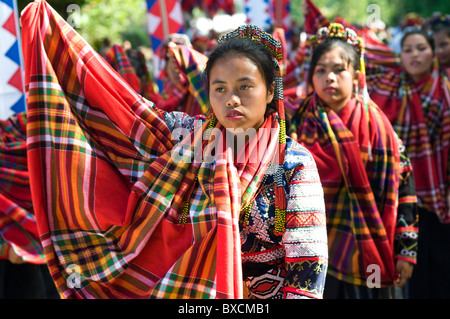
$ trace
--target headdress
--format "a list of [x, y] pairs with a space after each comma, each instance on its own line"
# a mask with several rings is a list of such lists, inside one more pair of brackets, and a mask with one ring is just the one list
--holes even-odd
[[430, 17], [425, 20], [424, 27], [426, 28], [430, 28], [432, 29], [435, 25], [439, 24], [443, 24], [449, 26], [450, 26], [450, 14], [445, 14], [445, 15], [440, 12], [434, 12]]
[[354, 46], [357, 51], [360, 55], [364, 55], [365, 45], [364, 40], [360, 37], [357, 34], [353, 29], [344, 27], [341, 23], [330, 23], [330, 26], [320, 28], [316, 34], [312, 36], [308, 39], [308, 43], [313, 50], [321, 43], [334, 38], [342, 40]]
[[[277, 178], [278, 174], [281, 173], [281, 169], [284, 162], [284, 158], [286, 143], [286, 128], [285, 113], [283, 99], [283, 85], [280, 64], [283, 57], [283, 53], [281, 43], [270, 34], [262, 30], [257, 25], [242, 25], [236, 29], [227, 33], [220, 38], [218, 40], [219, 45], [231, 39], [238, 38], [246, 38], [261, 45], [270, 52], [274, 66], [275, 72], [275, 87], [274, 102], [278, 113], [279, 133], [279, 159], [277, 173], [275, 173], [276, 191], [276, 212], [275, 231], [278, 235], [284, 233], [286, 213], [286, 196], [281, 178]], [[251, 207], [248, 205], [247, 210]], [[248, 216], [248, 211], [246, 213]]]

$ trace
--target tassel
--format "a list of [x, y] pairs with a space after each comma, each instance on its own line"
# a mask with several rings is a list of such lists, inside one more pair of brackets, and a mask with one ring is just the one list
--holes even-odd
[[275, 207], [275, 221], [274, 234], [275, 236], [279, 236], [283, 235], [285, 231], [286, 216], [286, 212], [284, 209], [280, 209], [277, 204]]
[[249, 202], [243, 206], [241, 210], [242, 214], [243, 214], [243, 218], [242, 225], [243, 227], [247, 227], [248, 225], [249, 215], [250, 215], [252, 203], [250, 202]]
[[189, 208], [190, 206], [188, 201], [185, 201], [181, 215], [180, 214], [179, 224], [185, 224], [187, 221], [187, 216], [189, 212]]

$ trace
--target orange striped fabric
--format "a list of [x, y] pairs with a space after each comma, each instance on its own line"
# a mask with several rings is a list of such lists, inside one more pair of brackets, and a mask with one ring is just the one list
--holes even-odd
[[[36, 0], [23, 11], [22, 18], [28, 113], [27, 127], [30, 180], [40, 237], [51, 274], [62, 297], [67, 298], [241, 298], [243, 290], [238, 219], [242, 202], [248, 202], [254, 195], [269, 163], [248, 161], [237, 170], [232, 163], [233, 159], [228, 152], [218, 153], [213, 163], [195, 160], [198, 153], [210, 146], [210, 141], [203, 138], [207, 130], [216, 129], [223, 133], [224, 128], [200, 116], [195, 119], [195, 130], [181, 143], [175, 145], [163, 112], [139, 95], [43, 0]], [[261, 134], [280, 130], [276, 114], [271, 114], [266, 120]], [[278, 151], [278, 136], [268, 139], [268, 158]], [[189, 212], [185, 221], [180, 224], [186, 195]], [[212, 193], [202, 191], [206, 186]]]

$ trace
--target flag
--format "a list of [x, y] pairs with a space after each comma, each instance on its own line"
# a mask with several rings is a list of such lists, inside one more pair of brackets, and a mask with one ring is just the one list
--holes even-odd
[[23, 79], [23, 74], [24, 70], [20, 38], [20, 32], [18, 20], [18, 12], [16, 0], [0, 0], [0, 89], [0, 119], [7, 119], [13, 114], [25, 111], [25, 101]]
[[153, 51], [153, 75], [160, 89], [162, 88], [162, 80], [159, 78], [164, 67], [164, 60], [158, 53], [161, 49], [164, 41], [168, 36], [169, 34], [176, 33], [183, 33], [183, 17], [181, 4], [181, 0], [147, 0], [147, 25]]
[[253, 24], [257, 25], [261, 28], [267, 30], [274, 26], [281, 27], [285, 30], [287, 36], [289, 35], [289, 31], [292, 26], [292, 21], [290, 15], [290, 11], [289, 0], [244, 0], [244, 11], [246, 15], [248, 24]]
[[183, 12], [191, 13], [194, 8], [197, 7], [204, 11], [208, 17], [212, 18], [216, 14], [221, 10], [226, 14], [231, 15], [235, 13], [234, 0], [183, 0], [181, 5]]
[[289, 31], [292, 26], [292, 21], [290, 13], [290, 9], [289, 0], [271, 0], [271, 4], [272, 10], [271, 9], [272, 23], [274, 26], [281, 27], [285, 30], [287, 38], [289, 36]]
[[244, 11], [246, 15], [247, 20], [246, 21], [247, 24], [253, 24], [258, 26], [262, 29], [267, 30], [272, 26], [272, 18], [270, 12], [270, 0], [244, 0]]

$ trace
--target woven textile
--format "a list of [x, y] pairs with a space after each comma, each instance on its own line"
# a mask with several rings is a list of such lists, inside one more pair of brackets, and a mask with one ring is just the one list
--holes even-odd
[[450, 216], [446, 201], [449, 186], [448, 165], [448, 152], [450, 148], [450, 84], [444, 71], [440, 70], [435, 59], [432, 74], [417, 83], [413, 83], [402, 69], [382, 66], [372, 63], [368, 63], [367, 82], [370, 96], [380, 107], [390, 120], [397, 133], [405, 145], [413, 166], [419, 205], [428, 210], [436, 213], [441, 221], [446, 223], [450, 222]]
[[[394, 132], [388, 120], [373, 103], [369, 103], [368, 121], [362, 102], [353, 98], [338, 116], [331, 108], [320, 105], [315, 94], [311, 94], [304, 102], [292, 122], [292, 130], [296, 135], [298, 141], [311, 151], [316, 161], [324, 188], [327, 218], [328, 239], [330, 254], [328, 272], [337, 278], [358, 285], [364, 284], [368, 275], [368, 265], [379, 265], [382, 285], [392, 285], [395, 270], [393, 241], [396, 223], [400, 174], [400, 161], [398, 143]], [[370, 146], [373, 159], [368, 156]]]
[[29, 174], [27, 164], [26, 127], [26, 113], [21, 113], [12, 116], [7, 120], [0, 120], [0, 257], [6, 258], [8, 250], [12, 249], [28, 263], [42, 264], [45, 262], [41, 243], [40, 243], [32, 202], [29, 181]]
[[[224, 128], [198, 117], [193, 126], [198, 128], [174, 146], [171, 131], [164, 120], [165, 115], [133, 90], [45, 1], [35, 1], [24, 10], [22, 17], [28, 112], [27, 130], [30, 178], [37, 219], [46, 258], [53, 278], [63, 298], [242, 298], [242, 272], [238, 218], [242, 203], [248, 203], [253, 197], [272, 157], [278, 152], [279, 125], [275, 114], [268, 116], [263, 126], [263, 130], [250, 142], [267, 141], [265, 158], [258, 162], [246, 161], [236, 169], [228, 150], [217, 154], [213, 163], [196, 159], [212, 146], [204, 137], [211, 129], [222, 133]], [[186, 198], [189, 205], [189, 213], [184, 223], [179, 222]], [[202, 181], [211, 181], [212, 192], [203, 192]], [[73, 275], [80, 280], [72, 283]], [[277, 136], [263, 136], [269, 132]]]
[[201, 53], [187, 46], [182, 45], [178, 45], [175, 47], [169, 47], [169, 51], [175, 58], [180, 70], [186, 77], [188, 89], [189, 92], [194, 98], [189, 105], [183, 105], [181, 111], [191, 115], [205, 114], [206, 116], [209, 112], [209, 104], [207, 94], [203, 86], [202, 77], [202, 73], [207, 61], [207, 57]]
[[127, 55], [121, 46], [115, 43], [110, 50], [106, 54], [105, 59], [124, 79], [136, 92], [141, 93], [141, 84], [139, 78], [138, 78], [134, 69], [129, 60]]
[[204, 89], [202, 79], [202, 73], [207, 61], [207, 57], [189, 46], [178, 44], [167, 47], [167, 54], [173, 55], [179, 74], [179, 83], [173, 83], [167, 74], [166, 70], [163, 72], [165, 76], [163, 88], [160, 94], [153, 92], [150, 93], [149, 98], [161, 109], [168, 111], [180, 111], [192, 115], [205, 115], [209, 114], [209, 103], [206, 90]]

